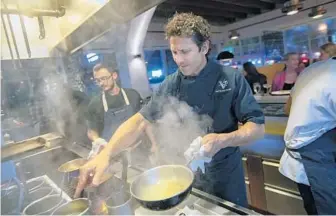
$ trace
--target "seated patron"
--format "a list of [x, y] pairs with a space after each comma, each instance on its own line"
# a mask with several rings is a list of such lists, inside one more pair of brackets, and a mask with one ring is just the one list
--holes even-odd
[[278, 72], [275, 76], [272, 83], [272, 91], [287, 90], [291, 90], [291, 89], [294, 85], [299, 74], [297, 70], [299, 63], [299, 55], [296, 53], [289, 53], [285, 55], [284, 59], [285, 63], [285, 67], [283, 71], [282, 72]]
[[252, 90], [253, 94], [257, 94], [256, 93], [253, 87], [253, 86], [255, 83], [259, 83], [262, 90], [265, 92], [263, 86], [265, 84], [267, 84], [267, 79], [265, 75], [259, 73], [257, 69], [254, 64], [250, 62], [247, 62], [243, 64], [244, 74], [244, 76]]

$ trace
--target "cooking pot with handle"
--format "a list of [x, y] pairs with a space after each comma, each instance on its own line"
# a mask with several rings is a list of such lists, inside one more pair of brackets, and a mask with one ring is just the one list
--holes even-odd
[[194, 180], [194, 174], [188, 167], [180, 165], [165, 165], [163, 166], [159, 166], [146, 171], [140, 175], [132, 182], [130, 190], [132, 196], [145, 208], [153, 210], [166, 210], [174, 207], [182, 202], [190, 193], [192, 188], [192, 184]]

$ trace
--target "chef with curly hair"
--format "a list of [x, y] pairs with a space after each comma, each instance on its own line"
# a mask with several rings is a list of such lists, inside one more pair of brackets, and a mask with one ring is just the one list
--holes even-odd
[[[242, 74], [238, 73], [232, 68], [223, 66], [206, 58], [210, 48], [210, 25], [203, 17], [188, 13], [178, 13], [166, 24], [165, 31], [174, 60], [178, 66], [177, 72], [167, 77], [146, 106], [119, 127], [103, 151], [81, 168], [81, 178], [77, 188], [77, 195], [85, 187], [89, 174], [93, 172], [93, 184], [98, 184], [101, 177], [108, 165], [110, 156], [121, 150], [128, 147], [145, 131], [148, 126], [161, 118], [164, 104], [162, 98], [171, 96], [188, 104], [197, 114], [210, 116], [213, 120], [212, 125], [208, 132], [201, 140], [205, 153], [212, 160], [205, 165], [205, 175], [204, 182], [199, 184], [199, 188], [209, 193], [239, 205], [247, 207], [247, 201], [240, 147], [264, 136], [264, 115], [253, 95], [249, 85]], [[239, 122], [244, 125], [238, 129]]]

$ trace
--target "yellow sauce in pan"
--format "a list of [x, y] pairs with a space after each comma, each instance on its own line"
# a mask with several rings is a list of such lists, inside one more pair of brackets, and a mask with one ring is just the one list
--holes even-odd
[[184, 181], [180, 179], [179, 180], [175, 179], [162, 179], [164, 180], [160, 180], [157, 184], [142, 186], [140, 194], [141, 194], [140, 199], [147, 200], [145, 201], [150, 201], [161, 200], [169, 198], [177, 194], [186, 190], [189, 185], [189, 181]]

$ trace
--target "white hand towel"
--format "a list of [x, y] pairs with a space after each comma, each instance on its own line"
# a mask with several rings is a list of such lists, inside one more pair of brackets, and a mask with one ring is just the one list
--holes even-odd
[[195, 172], [199, 168], [201, 169], [203, 173], [205, 172], [205, 168], [204, 163], [207, 163], [211, 161], [211, 158], [207, 157], [204, 156], [204, 147], [201, 142], [202, 141], [202, 137], [197, 137], [190, 145], [190, 147], [185, 151], [184, 155], [187, 162], [191, 161], [189, 164], [190, 169]]
[[107, 145], [107, 141], [101, 138], [96, 139], [93, 143], [92, 141], [92, 149], [89, 154], [88, 159], [89, 159], [96, 156], [99, 152], [101, 148], [105, 147]]

